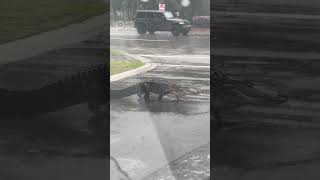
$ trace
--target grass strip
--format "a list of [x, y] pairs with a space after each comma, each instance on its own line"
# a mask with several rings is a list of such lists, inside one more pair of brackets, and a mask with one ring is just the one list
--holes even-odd
[[124, 55], [122, 52], [116, 49], [114, 49], [110, 48], [110, 55], [113, 56], [119, 56]]
[[144, 65], [144, 63], [138, 60], [123, 60], [112, 61], [111, 59], [110, 66], [110, 75], [112, 75], [127, 71], [133, 69], [140, 67]]

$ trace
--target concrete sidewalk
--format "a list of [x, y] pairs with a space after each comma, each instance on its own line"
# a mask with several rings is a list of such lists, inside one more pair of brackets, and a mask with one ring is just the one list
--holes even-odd
[[[202, 146], [170, 163], [170, 164], [160, 169], [149, 176], [143, 179], [143, 180], [147, 180], [172, 179], [194, 179], [209, 180], [210, 178], [210, 144], [209, 144]], [[213, 180], [214, 176], [212, 174], [212, 180]]]

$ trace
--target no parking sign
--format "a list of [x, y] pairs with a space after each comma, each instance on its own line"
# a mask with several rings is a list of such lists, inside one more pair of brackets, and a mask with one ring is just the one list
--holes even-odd
[[165, 4], [159, 4], [159, 11], [164, 12], [165, 10]]

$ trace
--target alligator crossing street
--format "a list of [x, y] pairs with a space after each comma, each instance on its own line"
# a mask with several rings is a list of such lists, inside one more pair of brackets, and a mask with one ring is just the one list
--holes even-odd
[[[111, 154], [117, 160], [124, 171], [133, 179], [143, 179], [147, 180], [156, 179], [208, 179], [210, 175], [210, 149], [209, 145], [210, 139], [210, 68], [209, 45], [209, 34], [192, 34], [187, 37], [178, 37], [173, 40], [169, 33], [157, 33], [152, 36], [147, 35], [141, 36], [129, 30], [125, 33], [117, 31], [114, 35], [111, 28], [111, 46], [124, 51], [144, 58], [157, 65], [156, 67], [148, 72], [117, 81], [111, 83], [111, 90], [122, 89], [134, 84], [148, 80], [164, 79], [173, 82], [178, 82], [182, 87], [190, 92], [194, 92], [181, 97], [178, 103], [174, 95], [165, 95], [159, 103], [158, 96], [150, 95], [150, 102], [146, 103], [143, 98], [134, 95], [118, 99], [112, 99], [110, 104], [111, 122], [110, 146]], [[202, 38], [207, 36], [206, 41]], [[161, 39], [166, 41], [156, 41]]]
[[318, 34], [319, 22], [315, 19], [319, 16], [313, 16], [311, 9], [317, 9], [317, 7], [308, 5], [302, 7], [298, 6], [291, 7], [285, 3], [277, 5], [266, 4], [264, 10], [257, 8], [256, 4], [244, 1], [232, 4], [222, 1], [217, 2], [217, 11], [215, 15], [215, 43], [213, 44], [215, 51], [214, 67], [222, 71], [230, 77], [238, 79], [247, 79], [255, 83], [260, 88], [288, 95], [288, 101], [279, 105], [270, 105], [264, 104], [246, 105], [236, 109], [224, 109], [221, 116], [226, 126], [226, 130], [218, 133], [214, 140], [214, 148], [211, 155], [214, 160], [215, 175], [217, 179], [225, 180], [234, 179], [242, 180], [271, 179], [275, 180], [289, 179], [293, 180], [304, 179], [319, 179], [319, 154], [320, 150], [317, 140], [320, 136], [319, 129], [319, 112], [320, 108], [319, 97], [319, 61], [319, 41]]

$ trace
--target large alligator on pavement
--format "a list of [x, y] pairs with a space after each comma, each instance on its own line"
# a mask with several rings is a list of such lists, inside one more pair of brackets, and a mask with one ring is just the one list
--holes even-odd
[[231, 79], [223, 73], [219, 71], [214, 71], [216, 72], [212, 72], [211, 88], [213, 92], [213, 111], [212, 115], [214, 120], [213, 127], [214, 132], [215, 132], [222, 127], [223, 122], [221, 118], [220, 111], [223, 110], [233, 109], [238, 107], [242, 105], [246, 105], [251, 104], [251, 105], [260, 104], [281, 104], [287, 101], [288, 98], [286, 96], [278, 94], [272, 94], [261, 90], [256, 87], [251, 81], [245, 80], [244, 81]]
[[150, 80], [137, 83], [126, 88], [117, 90], [113, 89], [110, 90], [110, 95], [111, 99], [116, 99], [126, 97], [137, 94], [138, 97], [142, 97], [143, 94], [146, 102], [150, 102], [150, 93], [153, 93], [158, 94], [158, 101], [161, 101], [163, 96], [170, 94], [173, 94], [179, 101], [181, 96], [186, 95], [186, 90], [181, 87], [177, 82], [170, 82], [166, 80], [162, 79], [157, 80], [153, 79], [155, 80]]

